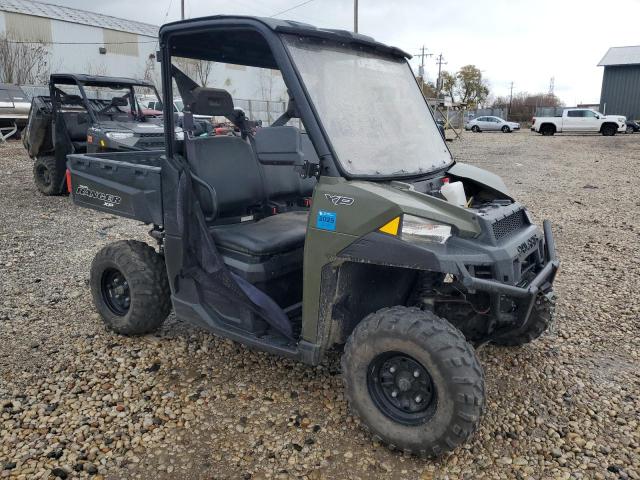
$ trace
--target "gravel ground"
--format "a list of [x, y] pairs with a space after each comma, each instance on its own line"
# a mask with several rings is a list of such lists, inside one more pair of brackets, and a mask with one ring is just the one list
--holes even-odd
[[480, 429], [467, 445], [435, 462], [404, 456], [373, 443], [346, 410], [337, 355], [315, 368], [246, 349], [176, 320], [173, 315], [157, 335], [129, 339], [106, 332], [92, 306], [87, 281], [91, 258], [105, 243], [130, 238], [146, 240], [146, 226], [72, 206], [67, 198], [45, 198], [36, 191], [31, 180], [31, 163], [18, 143], [0, 148], [0, 379], [0, 478], [60, 478], [311, 479], [542, 479], [640, 479], [640, 260], [637, 249], [640, 242], [640, 135], [542, 137], [523, 132], [512, 134], [470, 134], [450, 145], [458, 159], [500, 173], [519, 199], [529, 206], [537, 218], [553, 221], [562, 267], [556, 285], [560, 297], [556, 329], [531, 345], [513, 349], [485, 346], [478, 352], [486, 373], [488, 404]]

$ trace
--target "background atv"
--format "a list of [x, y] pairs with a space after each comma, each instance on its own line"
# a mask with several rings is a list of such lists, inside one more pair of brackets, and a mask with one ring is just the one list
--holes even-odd
[[103, 151], [126, 151], [162, 149], [164, 144], [164, 132], [161, 119], [149, 118], [143, 114], [136, 100], [136, 94], [152, 92], [157, 98], [157, 91], [151, 83], [124, 78], [68, 74], [52, 74], [49, 83], [50, 96], [37, 96], [33, 98], [23, 141], [30, 157], [34, 159], [34, 180], [38, 189], [46, 195], [57, 195], [65, 192], [64, 184], [66, 168], [66, 155], [73, 153], [93, 153]]
[[[317, 366], [329, 349], [344, 347], [342, 362], [345, 393], [353, 412], [374, 435], [389, 446], [424, 456], [438, 456], [466, 441], [479, 424], [485, 403], [484, 375], [472, 344], [491, 342], [514, 346], [534, 340], [548, 328], [553, 318], [553, 283], [558, 266], [549, 222], [541, 231], [496, 175], [474, 167], [454, 162], [407, 62], [407, 54], [365, 36], [273, 19], [219, 16], [173, 23], [160, 28], [161, 62], [165, 105], [173, 99], [174, 81], [185, 104], [185, 138], [176, 140], [171, 129], [173, 112], [165, 112], [166, 151], [69, 155], [73, 201], [78, 205], [149, 223], [159, 250], [135, 241], [120, 241], [104, 247], [93, 260], [90, 283], [94, 302], [107, 327], [123, 334], [143, 334], [159, 328], [173, 306], [177, 318], [250, 346]], [[226, 90], [200, 87], [172, 64], [173, 56], [279, 70], [291, 97], [286, 112], [271, 125], [259, 128], [236, 109]], [[195, 114], [227, 117], [241, 135], [196, 137], [189, 124]], [[388, 123], [397, 126], [397, 136], [378, 135]], [[447, 201], [445, 193], [456, 189], [462, 201]], [[300, 121], [305, 130], [288, 125]]]

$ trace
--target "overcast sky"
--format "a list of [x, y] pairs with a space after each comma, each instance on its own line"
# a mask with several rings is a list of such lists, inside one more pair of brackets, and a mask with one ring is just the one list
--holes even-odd
[[[433, 79], [438, 75], [435, 55], [442, 53], [447, 64], [444, 68], [453, 72], [465, 64], [473, 64], [479, 67], [489, 82], [493, 96], [508, 95], [510, 83], [514, 82], [514, 92], [548, 92], [551, 77], [555, 77], [555, 93], [568, 105], [599, 102], [602, 68], [596, 66], [610, 46], [640, 45], [640, 0], [593, 1], [589, 0], [437, 0], [360, 0], [359, 31], [416, 55], [423, 45], [435, 56], [426, 59], [427, 77]], [[180, 18], [180, 0], [157, 0], [151, 1], [115, 0], [89, 3], [85, 0], [45, 0], [48, 2], [160, 25]], [[217, 14], [235, 14], [269, 16], [300, 4], [304, 0], [185, 0], [187, 18]], [[278, 17], [301, 21], [324, 27], [353, 30], [353, 0], [313, 0]], [[417, 65], [419, 59], [413, 58], [412, 64]]]

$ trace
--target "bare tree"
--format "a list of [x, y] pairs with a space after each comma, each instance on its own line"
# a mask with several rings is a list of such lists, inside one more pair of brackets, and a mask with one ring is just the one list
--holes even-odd
[[213, 68], [214, 63], [209, 61], [192, 59], [180, 57], [174, 59], [175, 62], [179, 69], [203, 87], [208, 85]]
[[156, 67], [156, 58], [155, 54], [151, 53], [148, 57], [145, 63], [145, 67], [143, 75], [143, 79], [153, 84], [156, 88], [158, 87]]
[[2, 34], [0, 37], [0, 82], [15, 84], [40, 84], [47, 82], [50, 71], [50, 52], [46, 43], [41, 41], [26, 42], [18, 40], [7, 34]]
[[194, 69], [196, 77], [196, 81], [198, 81], [202, 87], [206, 87], [209, 82], [209, 78], [213, 69], [214, 63], [209, 61], [199, 60], [195, 63]]

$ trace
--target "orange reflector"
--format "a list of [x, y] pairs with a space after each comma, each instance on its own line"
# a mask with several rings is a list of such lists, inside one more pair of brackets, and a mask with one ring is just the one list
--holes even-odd
[[68, 193], [71, 193], [72, 191], [71, 174], [70, 169], [67, 169], [66, 172], [66, 179], [67, 189]]
[[400, 217], [396, 217], [383, 226], [379, 228], [379, 231], [385, 233], [393, 235], [398, 235], [398, 233], [400, 222]]

